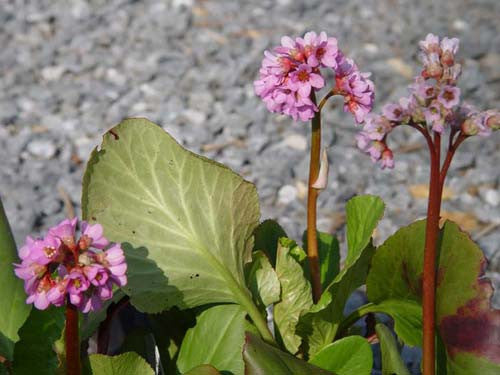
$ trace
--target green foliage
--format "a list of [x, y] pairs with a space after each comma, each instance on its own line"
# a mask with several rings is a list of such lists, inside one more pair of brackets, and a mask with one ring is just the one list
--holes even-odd
[[184, 375], [218, 375], [221, 373], [217, 371], [217, 369], [210, 365], [200, 365], [185, 373]]
[[245, 320], [246, 312], [237, 305], [219, 305], [210, 308], [202, 312], [198, 317], [196, 326], [188, 330], [181, 347], [177, 363], [178, 368], [182, 372], [188, 371], [196, 366], [203, 364], [209, 364], [226, 374], [243, 374], [244, 370], [244, 366], [242, 356], [242, 352], [244, 340]]
[[283, 228], [275, 221], [269, 219], [264, 221], [258, 225], [254, 232], [254, 236], [255, 240], [254, 245], [254, 250], [260, 250], [265, 252], [268, 256], [273, 266], [276, 264], [276, 256], [278, 244], [278, 240], [283, 237], [287, 237], [287, 235]]
[[370, 375], [373, 363], [373, 356], [371, 347], [367, 340], [360, 336], [348, 336], [326, 346], [309, 360], [310, 363], [322, 368], [333, 372], [338, 375]]
[[279, 280], [275, 270], [272, 267], [266, 254], [261, 251], [254, 251], [252, 254], [252, 262], [247, 264], [249, 268], [247, 272], [247, 284], [258, 306], [262, 309], [280, 300], [280, 292], [281, 288]]
[[89, 359], [93, 375], [154, 375], [154, 371], [144, 359], [136, 353], [132, 352], [128, 352], [117, 356], [108, 356], [97, 354], [91, 355]]
[[324, 292], [318, 303], [311, 308], [309, 312], [302, 317], [299, 326], [299, 334], [307, 340], [307, 352], [311, 357], [334, 340], [343, 317], [344, 306], [349, 296], [359, 287], [364, 284], [375, 248], [370, 243], [370, 238], [378, 222], [383, 217], [384, 205], [380, 198], [368, 195], [353, 198], [347, 204], [347, 227], [348, 249], [347, 258], [343, 268]]
[[53, 375], [58, 367], [59, 363], [54, 347], [56, 341], [60, 339], [64, 326], [64, 309], [53, 307], [46, 310], [38, 310], [33, 308], [28, 318], [19, 331], [20, 340], [15, 344], [13, 368], [15, 374], [24, 375], [38, 374], [41, 375]]
[[332, 375], [332, 372], [324, 370], [306, 362], [301, 360], [266, 343], [253, 334], [247, 332], [243, 352], [243, 357], [245, 365], [245, 375], [282, 374], [319, 375]]
[[101, 147], [93, 151], [84, 176], [82, 200], [82, 210], [85, 218], [91, 222], [97, 221], [103, 225], [106, 235], [110, 240], [124, 243], [128, 266], [129, 283], [124, 289], [131, 297], [131, 301], [139, 310], [147, 312], [159, 312], [174, 305], [184, 308], [193, 307], [209, 303], [234, 302], [248, 305], [249, 294], [245, 286], [243, 266], [250, 259], [252, 247], [252, 233], [258, 224], [259, 212], [258, 199], [255, 187], [224, 166], [188, 151], [181, 147], [176, 141], [158, 126], [144, 119], [130, 119], [122, 122], [105, 135]]
[[396, 341], [394, 337], [390, 331], [385, 325], [381, 324], [377, 324], [375, 328], [380, 344], [381, 353], [382, 357], [382, 375], [390, 375], [394, 374], [401, 375], [410, 375], [410, 374], [403, 361], [399, 353], [398, 347]]
[[0, 355], [10, 360], [14, 359], [13, 358], [14, 345], [19, 339], [18, 331], [26, 320], [30, 312], [31, 306], [25, 303], [26, 295], [23, 288], [23, 281], [15, 276], [13, 269], [13, 263], [19, 263], [16, 246], [1, 200], [0, 201], [0, 271], [0, 302], [0, 333]]
[[[340, 265], [340, 258], [339, 243], [336, 237], [335, 237], [327, 233], [317, 231], [318, 247], [318, 255], [320, 266], [320, 277], [322, 288], [324, 289], [330, 285], [338, 274]], [[308, 262], [306, 262], [304, 269], [309, 279], [310, 279], [310, 271]], [[307, 249], [307, 232], [304, 232], [303, 238], [304, 248]]]
[[[498, 338], [500, 334], [500, 310], [492, 309], [489, 301], [493, 291], [490, 283], [482, 278], [486, 262], [482, 252], [466, 233], [462, 232], [456, 224], [447, 221], [441, 231], [438, 246], [439, 259], [437, 273], [436, 316], [439, 332], [447, 352], [448, 362], [448, 373], [462, 375], [474, 373], [493, 374], [500, 372], [500, 350]], [[379, 303], [388, 299], [409, 299], [420, 303], [425, 227], [425, 221], [417, 221], [409, 226], [401, 229], [392, 236], [377, 250], [367, 282], [367, 293], [370, 300]]]
[[274, 305], [274, 320], [280, 337], [283, 342], [285, 347], [293, 354], [297, 352], [301, 343], [301, 337], [295, 333], [296, 328], [300, 315], [312, 306], [312, 293], [309, 281], [305, 277], [301, 265], [290, 253], [291, 248], [288, 246], [292, 244], [286, 238], [279, 241], [277, 253], [276, 268], [276, 272], [281, 285], [281, 298], [279, 302]]

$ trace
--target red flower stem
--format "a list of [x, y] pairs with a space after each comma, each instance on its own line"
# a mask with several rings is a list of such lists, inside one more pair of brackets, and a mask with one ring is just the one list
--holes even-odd
[[435, 303], [436, 281], [436, 248], [439, 231], [439, 224], [441, 200], [440, 165], [440, 158], [441, 144], [440, 133], [434, 133], [434, 147], [430, 151], [431, 162], [430, 171], [429, 194], [426, 228], [423, 274], [423, 294], [422, 298], [423, 310], [423, 375], [435, 375]]
[[446, 157], [441, 170], [440, 177], [440, 187], [441, 191], [440, 195], [442, 195], [442, 191], [444, 186], [444, 182], [449, 168], [454, 155], [458, 147], [468, 136], [467, 136], [462, 133], [461, 132], [456, 139], [452, 144], [452, 137], [450, 134], [450, 145], [448, 149]]
[[66, 354], [66, 371], [67, 375], [81, 375], [80, 354], [79, 329], [78, 320], [78, 312], [76, 307], [67, 300], [66, 309], [65, 338]]
[[[307, 253], [310, 270], [312, 285], [313, 299], [314, 303], [317, 303], [322, 293], [318, 252], [317, 233], [317, 226], [316, 222], [317, 216], [317, 198], [320, 191], [312, 186], [318, 177], [320, 164], [321, 134], [321, 112], [317, 111], [311, 123], [312, 127], [309, 172], [307, 207]], [[315, 102], [314, 91], [311, 95], [311, 99]]]

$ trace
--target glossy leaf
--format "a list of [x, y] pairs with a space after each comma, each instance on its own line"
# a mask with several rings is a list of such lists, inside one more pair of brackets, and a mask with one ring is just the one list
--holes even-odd
[[310, 363], [322, 368], [333, 372], [338, 375], [370, 375], [373, 363], [373, 356], [371, 347], [367, 340], [360, 336], [348, 336], [326, 346], [309, 360]]
[[123, 243], [127, 258], [129, 283], [124, 289], [131, 297], [131, 302], [142, 311], [158, 312], [175, 305], [182, 308], [193, 307], [209, 303], [233, 302], [248, 304], [249, 293], [245, 286], [243, 264], [250, 260], [252, 245], [252, 234], [258, 223], [259, 215], [258, 197], [254, 186], [224, 166], [186, 150], [158, 126], [144, 119], [127, 119], [105, 134], [101, 147], [93, 151], [84, 176], [82, 202], [82, 211], [87, 220], [100, 222], [104, 227], [105, 234], [110, 240]]
[[0, 271], [0, 302], [0, 333], [0, 355], [10, 360], [13, 360], [13, 355], [14, 345], [19, 339], [18, 331], [27, 319], [31, 309], [31, 305], [27, 305], [25, 302], [27, 296], [24, 290], [22, 280], [15, 276], [13, 263], [19, 263], [20, 261], [17, 255], [16, 245], [1, 201], [0, 199]]
[[254, 246], [254, 250], [261, 250], [267, 254], [273, 266], [276, 264], [276, 256], [278, 244], [278, 240], [283, 237], [287, 237], [287, 235], [283, 228], [275, 221], [269, 219], [264, 221], [258, 225], [254, 232], [255, 239]]
[[300, 336], [307, 340], [307, 351], [310, 356], [314, 355], [334, 340], [343, 317], [343, 312], [345, 304], [349, 296], [359, 287], [364, 284], [375, 248], [369, 244], [349, 268], [344, 268], [334, 281], [324, 292], [318, 303], [311, 308], [309, 312], [305, 314], [301, 317], [298, 329]]
[[[486, 261], [481, 251], [466, 233], [462, 232], [456, 224], [447, 221], [440, 233], [438, 244], [439, 260], [437, 274], [436, 317], [440, 335], [447, 350], [448, 362], [448, 372], [452, 374], [464, 374], [479, 373], [483, 375], [500, 373], [500, 310], [491, 309], [490, 300], [493, 290], [489, 281], [483, 278], [483, 274]], [[425, 225], [425, 221], [418, 221], [398, 231], [377, 250], [367, 282], [367, 291], [369, 299], [375, 302], [381, 302], [386, 299], [409, 299], [420, 302]]]
[[20, 340], [15, 344], [13, 365], [15, 374], [24, 374], [53, 375], [58, 367], [59, 361], [54, 346], [56, 342], [61, 337], [65, 322], [64, 311], [62, 308], [51, 307], [44, 311], [33, 308], [28, 318], [19, 331]]
[[181, 346], [177, 364], [180, 371], [184, 372], [202, 364], [209, 364], [221, 371], [225, 371], [232, 374], [242, 374], [244, 370], [244, 366], [242, 356], [242, 351], [244, 340], [245, 320], [246, 312], [237, 305], [219, 305], [210, 308], [202, 312], [197, 319], [197, 324], [187, 332]]
[[220, 375], [220, 372], [214, 367], [210, 365], [200, 365], [185, 373], [184, 375]]
[[243, 357], [245, 364], [245, 375], [283, 374], [317, 375], [332, 375], [333, 373], [315, 366], [299, 359], [266, 343], [257, 336], [247, 332], [243, 353]]
[[248, 264], [249, 269], [247, 273], [247, 284], [258, 305], [262, 308], [264, 308], [275, 302], [279, 301], [281, 288], [279, 280], [275, 270], [272, 267], [266, 254], [261, 251], [256, 251], [252, 253], [252, 263]]
[[422, 307], [418, 302], [411, 300], [403, 300], [389, 299], [373, 305], [364, 312], [383, 313], [389, 315], [394, 321], [394, 329], [400, 339], [404, 341], [406, 345], [413, 346], [422, 346]]
[[[327, 233], [317, 231], [318, 247], [318, 255], [320, 266], [320, 277], [322, 288], [325, 289], [335, 278], [339, 274], [340, 256], [339, 244], [337, 238]], [[303, 236], [304, 248], [307, 249], [307, 232], [304, 232]], [[307, 263], [304, 267], [307, 276], [310, 274], [309, 266]]]
[[357, 196], [349, 200], [346, 205], [346, 210], [347, 226], [346, 233], [348, 249], [347, 257], [345, 261], [345, 267], [348, 267], [355, 262], [365, 248], [369, 243], [372, 235], [378, 223], [383, 216], [385, 206], [383, 202], [379, 197], [370, 195]]
[[383, 324], [377, 324], [375, 328], [380, 344], [381, 353], [382, 359], [382, 375], [390, 375], [394, 374], [401, 375], [410, 375], [410, 374], [403, 361], [400, 355], [396, 341], [394, 337], [388, 328]]
[[274, 305], [274, 318], [278, 332], [286, 348], [293, 354], [297, 352], [301, 343], [301, 337], [295, 333], [296, 327], [300, 317], [303, 312], [308, 310], [313, 305], [310, 283], [305, 277], [301, 266], [291, 254], [290, 241], [283, 239], [279, 241], [277, 253], [276, 268], [276, 272], [281, 285], [281, 297], [279, 302]]
[[154, 371], [144, 359], [136, 353], [132, 352], [128, 352], [115, 356], [109, 356], [97, 354], [90, 355], [89, 359], [93, 375], [154, 375]]

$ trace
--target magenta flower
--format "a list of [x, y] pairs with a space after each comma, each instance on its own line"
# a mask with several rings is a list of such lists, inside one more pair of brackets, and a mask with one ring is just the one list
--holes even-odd
[[309, 97], [312, 88], [319, 89], [324, 86], [324, 79], [318, 74], [313, 72], [312, 67], [306, 64], [301, 64], [295, 71], [290, 74], [290, 78], [288, 82], [288, 87], [293, 91], [299, 93], [301, 97]]
[[103, 300], [111, 298], [113, 294], [113, 285], [124, 286], [127, 282], [125, 257], [119, 244], [110, 244], [103, 234], [102, 226], [98, 224], [89, 224], [85, 221], [81, 221], [81, 234], [78, 241], [75, 236], [78, 223], [77, 219], [63, 221], [49, 230], [48, 234], [43, 239], [33, 239], [27, 236], [26, 243], [19, 250], [21, 264], [15, 264], [15, 274], [25, 282], [24, 287], [28, 296], [26, 302], [34, 304], [37, 309], [46, 309], [50, 304], [61, 306], [68, 302], [72, 304], [85, 313], [100, 308]]
[[293, 39], [287, 36], [281, 37], [281, 45], [272, 49], [272, 52], [265, 51], [258, 78], [254, 83], [254, 91], [265, 103], [268, 111], [289, 115], [295, 120], [307, 121], [313, 118], [319, 109], [312, 100], [312, 94], [324, 87], [325, 81], [319, 68], [326, 68], [333, 69], [335, 74], [338, 88], [336, 94], [343, 95], [345, 99], [344, 109], [353, 113], [358, 123], [362, 122], [365, 116], [371, 109], [373, 102], [373, 83], [367, 79], [368, 74], [359, 72], [353, 61], [344, 57], [338, 47], [336, 38], [329, 38], [326, 33], [322, 32], [318, 35], [314, 32], [307, 32], [303, 38]]
[[383, 140], [386, 135], [392, 130], [391, 124], [386, 117], [377, 115], [368, 115], [366, 118], [366, 122], [363, 128], [363, 132], [372, 140], [377, 140], [379, 141]]

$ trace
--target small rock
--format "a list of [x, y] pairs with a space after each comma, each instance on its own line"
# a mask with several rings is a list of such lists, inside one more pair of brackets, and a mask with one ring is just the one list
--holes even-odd
[[287, 205], [292, 202], [297, 198], [297, 194], [298, 194], [297, 188], [291, 185], [283, 185], [278, 192], [278, 203], [285, 205]]
[[206, 115], [202, 112], [192, 109], [187, 109], [182, 112], [182, 118], [184, 118], [189, 125], [201, 125], [205, 123], [206, 119]]
[[60, 79], [64, 73], [66, 69], [64, 66], [50, 66], [42, 69], [41, 73], [42, 77], [45, 81], [55, 81]]
[[490, 205], [495, 207], [499, 205], [500, 203], [500, 194], [498, 190], [490, 189], [485, 189], [487, 190], [482, 190], [481, 189], [480, 194], [483, 200]]
[[293, 149], [301, 151], [305, 151], [307, 148], [307, 142], [306, 138], [302, 135], [298, 134], [291, 134], [287, 136], [286, 136], [283, 142], [285, 145]]
[[47, 139], [36, 139], [27, 144], [27, 148], [28, 152], [32, 155], [38, 158], [43, 159], [51, 159], [55, 155], [56, 151], [56, 147], [53, 142]]

